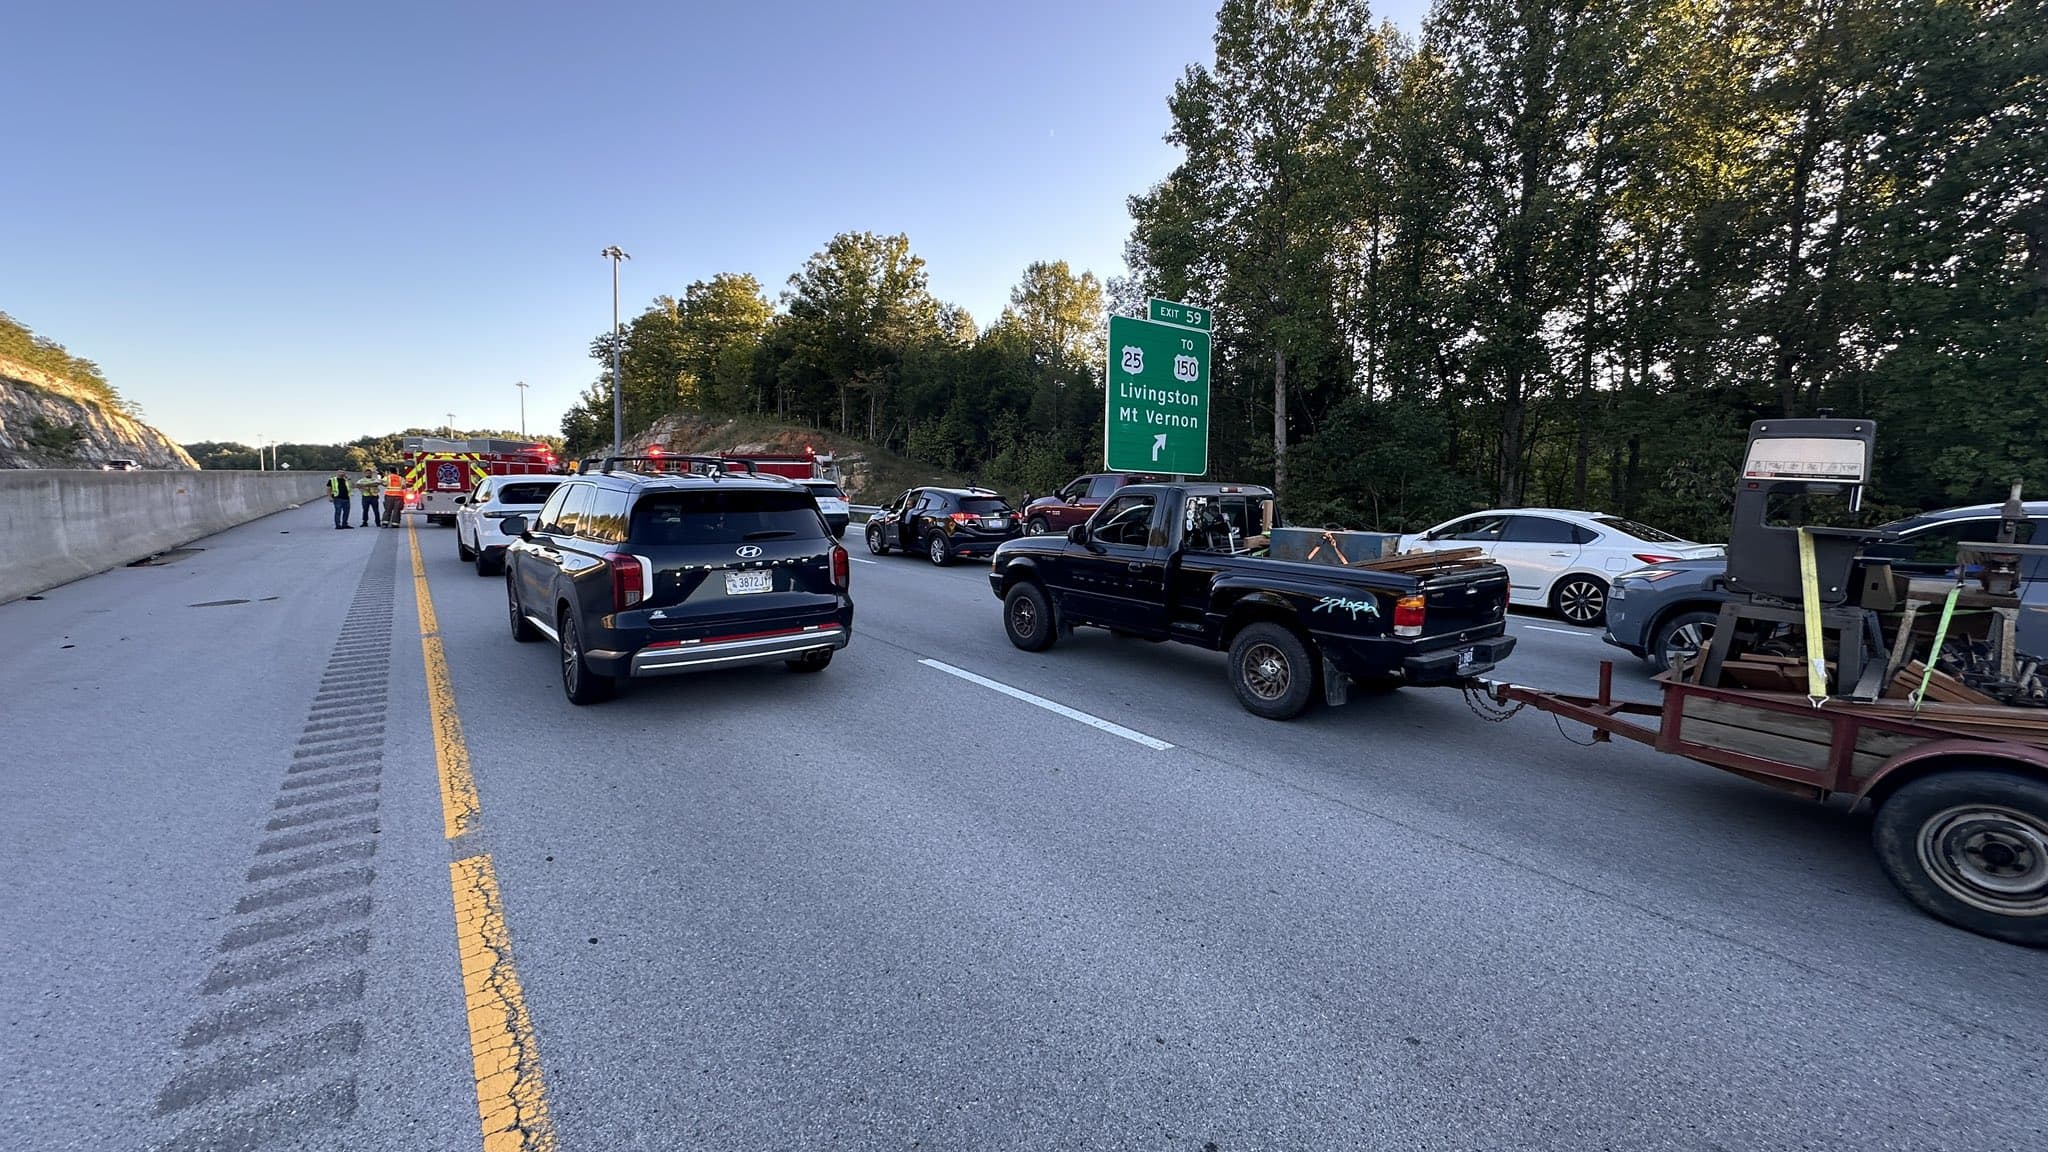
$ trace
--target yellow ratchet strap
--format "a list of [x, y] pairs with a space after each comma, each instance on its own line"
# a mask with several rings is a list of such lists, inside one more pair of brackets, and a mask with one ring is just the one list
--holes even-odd
[[1813, 539], [1808, 529], [1801, 527], [1797, 535], [1806, 651], [1809, 703], [1818, 709], [1829, 695], [1817, 577], [1817, 564]]
[[1916, 713], [1921, 709], [1927, 689], [1930, 683], [1952, 619], [1953, 613], [1963, 586], [1960, 579], [1951, 588], [1946, 598], [1929, 653], [1923, 667], [1923, 673], [1918, 688], [1910, 695], [1911, 702]]

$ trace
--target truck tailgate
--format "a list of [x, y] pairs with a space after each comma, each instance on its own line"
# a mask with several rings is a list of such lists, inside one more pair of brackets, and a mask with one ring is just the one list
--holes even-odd
[[1426, 606], [1423, 630], [1424, 637], [1447, 636], [1489, 627], [1496, 631], [1503, 629], [1509, 582], [1505, 569], [1495, 564], [1475, 564], [1469, 568], [1431, 576], [1424, 581], [1421, 590]]

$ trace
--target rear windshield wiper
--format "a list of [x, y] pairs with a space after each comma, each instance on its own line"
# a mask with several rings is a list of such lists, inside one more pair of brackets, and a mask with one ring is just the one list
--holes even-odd
[[743, 534], [742, 540], [755, 540], [790, 537], [794, 535], [794, 530], [762, 530]]

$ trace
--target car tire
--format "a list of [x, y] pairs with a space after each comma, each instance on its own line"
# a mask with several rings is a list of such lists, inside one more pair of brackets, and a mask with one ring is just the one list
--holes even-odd
[[489, 577], [497, 575], [503, 571], [504, 565], [502, 553], [497, 557], [493, 558], [487, 552], [477, 549], [474, 553], [474, 563], [476, 572], [479, 577]]
[[1315, 660], [1308, 646], [1296, 632], [1278, 623], [1260, 622], [1245, 627], [1234, 639], [1229, 652], [1229, 675], [1233, 689], [1246, 710], [1267, 719], [1284, 720], [1296, 718], [1309, 709], [1315, 697]]
[[1055, 611], [1043, 588], [1033, 581], [1025, 580], [1012, 585], [1004, 597], [1004, 620], [1006, 633], [1014, 647], [1029, 652], [1043, 652], [1054, 644], [1060, 632]]
[[1676, 614], [1659, 627], [1644, 657], [1655, 674], [1670, 670], [1674, 656], [1690, 658], [1704, 652], [1712, 642], [1719, 613], [1701, 610], [1692, 610]]
[[510, 625], [513, 638], [516, 642], [529, 643], [542, 639], [542, 633], [526, 618], [518, 597], [516, 581], [508, 574], [506, 584]]
[[785, 662], [790, 671], [797, 673], [814, 673], [824, 670], [831, 662], [834, 654], [831, 648], [807, 653], [800, 657]]
[[2048, 946], [2048, 781], [1987, 767], [1941, 771], [1906, 783], [1882, 803], [1873, 822], [1873, 845], [1889, 878], [1911, 902], [1935, 917], [1982, 935], [2029, 947]]
[[832, 530], [832, 534], [835, 539], [843, 539], [847, 530], [846, 526], [841, 526]]
[[927, 555], [934, 566], [943, 567], [951, 563], [953, 558], [952, 549], [949, 539], [943, 533], [933, 533], [928, 535], [926, 546]]
[[1048, 535], [1050, 531], [1050, 524], [1045, 516], [1032, 516], [1027, 523], [1026, 529], [1027, 535], [1036, 536]]
[[880, 528], [871, 526], [866, 531], [866, 542], [871, 554], [878, 556], [886, 556], [890, 550], [889, 546], [883, 541]]
[[469, 562], [475, 559], [478, 554], [463, 541], [458, 525], [456, 538], [458, 557], [461, 562]]
[[1561, 579], [1552, 592], [1551, 608], [1567, 622], [1583, 627], [1597, 627], [1604, 624], [1607, 592], [1607, 585], [1598, 578], [1581, 574], [1572, 574]]
[[609, 697], [613, 685], [612, 678], [597, 674], [590, 669], [581, 649], [579, 629], [573, 611], [563, 611], [558, 617], [558, 630], [564, 691], [569, 701], [578, 706], [597, 703]]

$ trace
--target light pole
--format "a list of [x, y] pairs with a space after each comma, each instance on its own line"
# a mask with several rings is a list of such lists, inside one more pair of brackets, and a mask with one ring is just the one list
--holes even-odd
[[622, 455], [623, 431], [622, 379], [619, 334], [619, 299], [618, 276], [620, 262], [631, 258], [620, 247], [613, 245], [603, 250], [600, 255], [612, 262], [612, 292], [613, 302], [611, 335], [612, 343], [614, 418], [614, 436], [611, 455]]
[[524, 399], [526, 390], [530, 386], [522, 380], [515, 383], [515, 387], [519, 388], [520, 406], [520, 435], [523, 440], [527, 437]]
[[449, 412], [445, 414], [447, 421], [445, 427], [448, 439], [454, 439], [453, 424], [452, 424], [455, 413]]
[[255, 447], [258, 460], [259, 471], [265, 471], [264, 446], [265, 435], [259, 433]]

